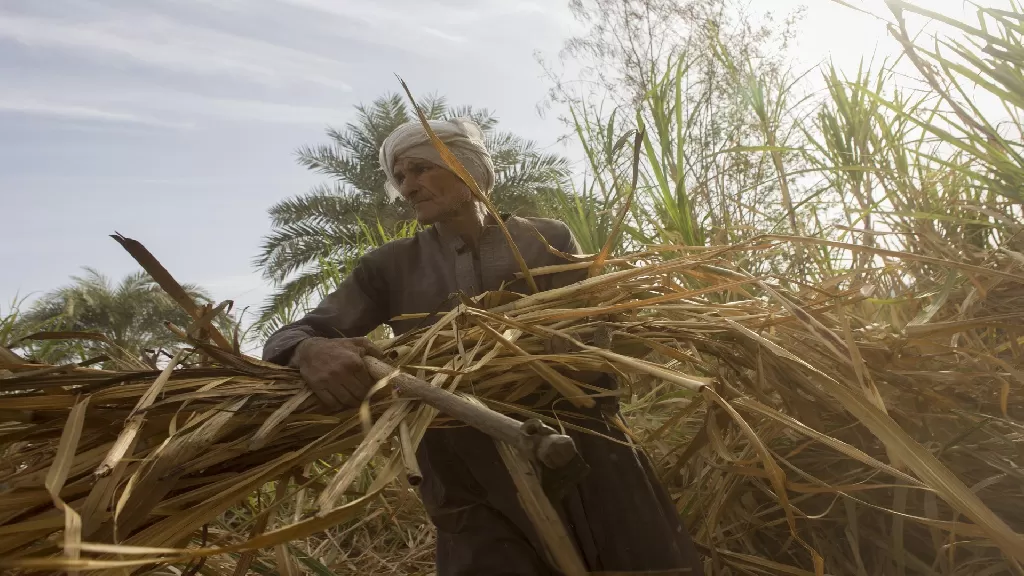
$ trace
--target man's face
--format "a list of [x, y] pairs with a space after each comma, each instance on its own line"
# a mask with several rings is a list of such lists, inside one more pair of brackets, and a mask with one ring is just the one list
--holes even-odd
[[413, 205], [418, 222], [425, 225], [434, 224], [443, 220], [472, 199], [472, 192], [460, 178], [450, 171], [426, 160], [415, 158], [400, 158], [395, 161], [393, 173], [402, 197]]

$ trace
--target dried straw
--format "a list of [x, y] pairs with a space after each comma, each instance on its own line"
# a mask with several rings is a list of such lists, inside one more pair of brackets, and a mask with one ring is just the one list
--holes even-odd
[[[794, 291], [733, 269], [733, 256], [751, 248], [747, 244], [668, 259], [650, 253], [604, 262], [615, 270], [563, 289], [521, 297], [487, 309], [487, 298], [465, 301], [432, 326], [384, 344], [395, 364], [506, 413], [585, 431], [571, 416], [538, 413], [518, 401], [535, 392], [590, 395], [596, 392], [573, 376], [594, 371], [617, 375], [624, 385], [623, 412], [632, 436], [647, 450], [707, 559], [709, 573], [863, 574], [1020, 574], [1024, 553], [1022, 363], [1024, 281], [1017, 254], [994, 253], [980, 264], [944, 263], [958, 281], [915, 288], [930, 297], [896, 294], [873, 300], [869, 286], [838, 282]], [[451, 424], [431, 408], [383, 392], [368, 407], [372, 426], [364, 432], [357, 410], [326, 414], [293, 371], [237, 354], [195, 326], [181, 332], [209, 361], [209, 366], [148, 372], [73, 367], [61, 370], [3, 357], [3, 422], [0, 426], [0, 567], [24, 570], [120, 570], [209, 558], [203, 570], [228, 573], [216, 563], [231, 554], [244, 565], [275, 565], [283, 574], [298, 570], [294, 562], [324, 562], [362, 571], [346, 554], [290, 555], [297, 540], [314, 541], [331, 528], [355, 520], [383, 495], [391, 513], [412, 522], [423, 518], [407, 496], [401, 446], [416, 446], [427, 427]], [[429, 570], [429, 536], [417, 531], [416, 544], [391, 549], [422, 570]], [[253, 512], [241, 525], [224, 520], [241, 507]], [[372, 512], [344, 530], [375, 522]], [[196, 309], [197, 324], [210, 316]], [[272, 554], [254, 561], [261, 548]]]

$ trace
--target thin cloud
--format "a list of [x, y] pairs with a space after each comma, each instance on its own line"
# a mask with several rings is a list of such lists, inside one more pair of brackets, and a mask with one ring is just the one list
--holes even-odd
[[403, 33], [421, 31], [428, 25], [437, 30], [439, 25], [443, 24], [449, 27], [461, 27], [514, 14], [529, 13], [549, 13], [541, 4], [534, 2], [513, 2], [480, 0], [453, 3], [441, 1], [411, 0], [387, 3], [376, 3], [363, 0], [276, 0], [282, 3], [299, 6], [348, 19], [357, 19], [371, 25], [400, 29]]
[[82, 89], [58, 81], [51, 83], [37, 83], [22, 88], [14, 95], [0, 95], [0, 113], [22, 114], [99, 123], [103, 125], [120, 124], [134, 124], [176, 129], [188, 129], [202, 127], [212, 121], [233, 121], [293, 125], [321, 125], [347, 120], [352, 113], [347, 109], [242, 98], [214, 97], [192, 92], [119, 88], [115, 90], [105, 87]]
[[182, 93], [162, 93], [158, 94], [134, 94], [131, 101], [139, 105], [151, 106], [154, 110], [158, 110], [227, 119], [278, 124], [301, 124], [320, 125], [349, 118], [351, 114], [348, 110], [324, 107], [287, 104], [257, 100], [233, 98], [218, 98]]
[[163, 17], [149, 14], [134, 15], [129, 18], [112, 18], [99, 21], [68, 21], [26, 16], [0, 14], [0, 38], [34, 47], [64, 50], [108, 59], [113, 57], [171, 71], [213, 76], [228, 75], [258, 83], [281, 85], [297, 81], [313, 83], [344, 91], [351, 91], [351, 85], [339, 79], [345, 75], [347, 65], [336, 60], [259, 40], [177, 22]]
[[376, 36], [375, 41], [410, 49], [423, 49], [422, 41], [425, 36], [442, 39], [454, 43], [464, 43], [469, 39], [462, 34], [454, 33], [453, 29], [461, 31], [468, 30], [466, 25], [478, 21], [486, 15], [480, 8], [456, 7], [430, 2], [406, 2], [399, 8], [392, 4], [376, 3], [364, 0], [276, 0], [283, 4], [295, 6], [328, 15], [340, 21], [358, 22], [364, 32], [372, 30]]
[[466, 37], [454, 35], [429, 27], [422, 27], [422, 31], [433, 36], [456, 43], [463, 43], [467, 41]]
[[188, 128], [192, 125], [163, 121], [156, 118], [86, 106], [50, 102], [34, 100], [18, 100], [0, 99], [0, 113], [4, 112], [56, 117], [81, 120], [135, 124], [139, 124], [167, 128]]

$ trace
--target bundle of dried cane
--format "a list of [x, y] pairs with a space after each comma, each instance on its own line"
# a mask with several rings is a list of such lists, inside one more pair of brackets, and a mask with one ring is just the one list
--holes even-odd
[[[971, 280], [944, 290], [901, 328], [875, 323], [887, 304], [871, 299], [859, 287], [827, 288], [795, 293], [731, 268], [731, 255], [755, 247], [746, 245], [669, 258], [647, 253], [612, 261], [619, 269], [559, 290], [527, 296], [493, 294], [462, 302], [432, 326], [384, 344], [395, 367], [519, 419], [537, 418], [555, 427], [586, 429], [516, 402], [540, 390], [588, 403], [592, 390], [575, 373], [612, 372], [627, 386], [623, 410], [637, 440], [649, 449], [698, 541], [718, 565], [751, 571], [874, 573], [894, 564], [914, 573], [959, 565], [958, 573], [994, 573], [1023, 561], [1024, 500], [1021, 496], [1021, 313], [1024, 279], [1006, 259], [995, 258], [985, 267], [951, 263]], [[279, 548], [355, 517], [398, 476], [426, 427], [446, 423], [435, 409], [407, 396], [382, 394], [359, 410], [327, 415], [294, 372], [234, 353], [217, 337], [200, 338], [210, 312], [193, 309], [196, 325], [180, 332], [206, 357], [208, 366], [175, 370], [179, 356], [160, 372], [119, 372], [76, 367], [44, 367], [3, 359], [2, 473], [0, 483], [0, 553], [7, 568], [59, 570], [118, 568], [182, 562], [197, 557]], [[256, 520], [231, 537], [204, 538], [204, 527], [270, 483], [276, 486], [271, 502], [258, 502]], [[307, 477], [308, 465], [341, 454], [341, 467]], [[377, 457], [376, 475], [354, 494], [369, 463]], [[402, 437], [406, 450], [389, 450], [389, 439]], [[167, 272], [140, 257], [156, 278]]]

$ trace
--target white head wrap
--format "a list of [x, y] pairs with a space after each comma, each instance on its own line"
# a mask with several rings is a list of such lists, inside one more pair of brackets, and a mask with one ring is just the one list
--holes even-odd
[[[493, 163], [485, 147], [483, 133], [477, 124], [468, 118], [454, 118], [446, 121], [435, 120], [428, 122], [434, 132], [459, 160], [474, 179], [484, 194], [488, 194], [493, 187], [495, 175]], [[386, 189], [392, 200], [400, 197], [398, 182], [394, 178], [393, 170], [395, 161], [403, 157], [413, 157], [423, 159], [447, 169], [446, 165], [430, 141], [420, 122], [416, 120], [399, 126], [385, 140], [380, 151], [380, 163], [387, 179]]]

